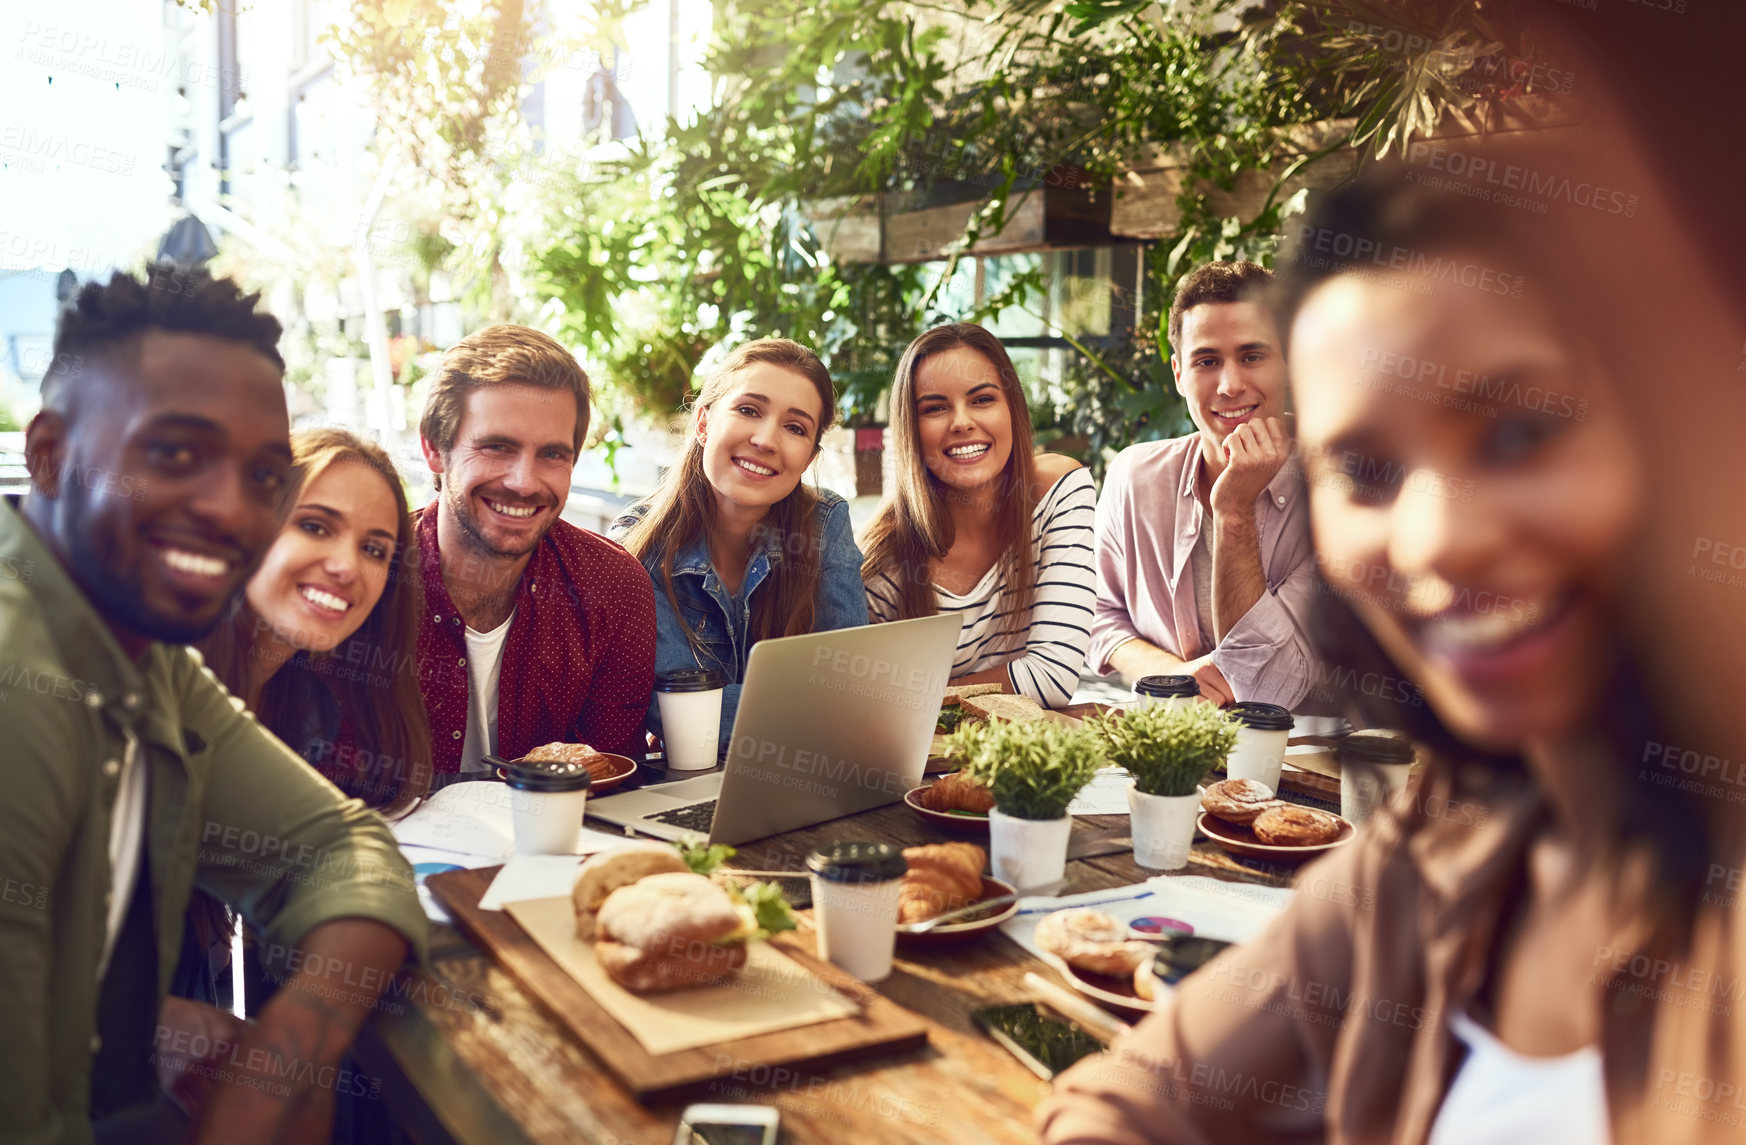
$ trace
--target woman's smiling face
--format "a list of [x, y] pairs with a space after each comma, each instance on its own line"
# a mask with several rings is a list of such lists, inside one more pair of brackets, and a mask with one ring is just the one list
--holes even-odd
[[397, 538], [398, 512], [394, 495], [381, 475], [360, 463], [341, 461], [327, 467], [301, 490], [295, 506], [257, 573], [247, 584], [246, 595], [250, 607], [286, 643], [301, 650], [327, 652], [352, 636], [362, 625], [384, 593]]
[[967, 346], [958, 346], [925, 357], [916, 368], [915, 387], [916, 424], [922, 461], [928, 471], [950, 488], [967, 491], [985, 488], [1005, 471], [1014, 443], [1007, 380], [982, 352]]
[[1320, 571], [1456, 734], [1486, 750], [1513, 752], [1530, 742], [1566, 736], [1592, 717], [1615, 661], [1615, 607], [1624, 555], [1642, 516], [1642, 463], [1621, 406], [1597, 365], [1578, 357], [1542, 306], [1436, 282], [1428, 295], [1411, 275], [1366, 278], [1340, 274], [1311, 290], [1291, 326], [1288, 354]]
[[723, 394], [698, 412], [699, 433], [703, 440], [703, 470], [718, 499], [743, 509], [765, 510], [792, 494], [817, 452], [818, 428], [825, 413], [817, 387], [804, 374], [770, 362], [753, 362], [736, 371]]

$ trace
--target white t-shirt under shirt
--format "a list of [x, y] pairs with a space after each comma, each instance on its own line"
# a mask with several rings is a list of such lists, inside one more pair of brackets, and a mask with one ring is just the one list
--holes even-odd
[[489, 770], [482, 761], [484, 756], [496, 752], [498, 716], [498, 692], [503, 650], [514, 616], [513, 610], [508, 619], [490, 632], [480, 633], [467, 626], [465, 635], [468, 650], [469, 708], [461, 761], [461, 772], [484, 776]]
[[1512, 1049], [1464, 1012], [1451, 1014], [1450, 1029], [1468, 1048], [1429, 1134], [1430, 1145], [1512, 1145], [1518, 1141], [1550, 1145], [1607, 1145], [1610, 1137], [1602, 1058], [1599, 1048], [1592, 1045], [1569, 1054], [1550, 1057], [1532, 1057]]
[[[1004, 561], [997, 563], [968, 594], [957, 595], [935, 585], [938, 610], [961, 613], [964, 622], [950, 675], [955, 679], [1008, 662], [1008, 675], [1014, 690], [1048, 707], [1066, 706], [1074, 693], [1087, 650], [1096, 594], [1096, 574], [1093, 562], [1095, 491], [1089, 470], [1079, 467], [1061, 477], [1040, 500], [1033, 514], [1032, 545], [1035, 591], [1028, 618], [1009, 635], [1004, 632]], [[897, 618], [897, 588], [889, 576], [882, 573], [867, 584], [870, 619], [877, 623]]]

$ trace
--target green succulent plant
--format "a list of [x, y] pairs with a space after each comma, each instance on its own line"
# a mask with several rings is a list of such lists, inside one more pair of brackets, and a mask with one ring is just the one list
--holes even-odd
[[1031, 820], [1049, 820], [1063, 818], [1070, 803], [1091, 780], [1103, 763], [1099, 741], [1086, 731], [1045, 719], [1027, 723], [998, 721], [966, 722], [948, 738], [950, 756], [962, 762], [964, 769], [992, 792], [997, 809], [1007, 816]]
[[1098, 740], [1109, 763], [1123, 767], [1133, 776], [1138, 792], [1161, 796], [1183, 796], [1195, 794], [1198, 781], [1225, 760], [1237, 740], [1237, 727], [1226, 714], [1208, 704], [1196, 703], [1180, 707], [1164, 704], [1152, 704], [1120, 712], [1108, 712], [1087, 721], [1089, 732]]

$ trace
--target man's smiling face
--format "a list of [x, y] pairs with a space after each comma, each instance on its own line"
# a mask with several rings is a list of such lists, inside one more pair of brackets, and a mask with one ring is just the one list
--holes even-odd
[[1204, 302], [1183, 312], [1181, 342], [1170, 360], [1178, 388], [1203, 439], [1203, 455], [1222, 466], [1222, 444], [1226, 436], [1243, 423], [1283, 416], [1286, 396], [1286, 367], [1276, 323], [1260, 302]]
[[278, 530], [280, 498], [290, 469], [289, 426], [279, 367], [246, 344], [208, 335], [149, 330], [132, 351], [101, 357], [86, 367], [65, 414], [45, 413], [32, 428], [34, 483], [49, 496], [48, 531], [73, 577], [110, 623], [127, 634], [173, 642], [190, 642], [206, 636], [271, 544]]
[[500, 557], [519, 557], [532, 552], [558, 519], [567, 498], [576, 459], [572, 433], [577, 421], [576, 397], [571, 391], [508, 383], [482, 386], [467, 394], [452, 448], [439, 455], [426, 443], [427, 458], [442, 478], [442, 511], [452, 513], [463, 534], [483, 552]]

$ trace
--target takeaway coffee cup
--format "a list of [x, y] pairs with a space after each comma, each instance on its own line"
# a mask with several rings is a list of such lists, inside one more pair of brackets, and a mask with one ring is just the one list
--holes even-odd
[[506, 762], [497, 771], [510, 789], [515, 851], [522, 854], [575, 854], [591, 777], [586, 767], [578, 762], [551, 760]]
[[1173, 707], [1184, 707], [1198, 699], [1201, 693], [1198, 681], [1191, 675], [1153, 675], [1140, 678], [1135, 684], [1133, 689], [1136, 699], [1140, 704], [1163, 703]]
[[808, 859], [820, 952], [826, 959], [864, 982], [880, 982], [890, 975], [895, 942], [899, 891], [907, 865], [900, 848], [892, 844], [866, 841], [849, 841], [832, 844], [813, 852]]
[[1415, 754], [1412, 743], [1396, 733], [1379, 730], [1356, 731], [1343, 738], [1337, 750], [1337, 759], [1340, 767], [1341, 815], [1356, 826], [1366, 820], [1395, 793], [1407, 785]]
[[1227, 711], [1238, 726], [1237, 740], [1227, 760], [1227, 778], [1232, 779], [1254, 779], [1278, 793], [1288, 736], [1295, 722], [1289, 711], [1281, 706], [1258, 702], [1243, 702], [1232, 705]]
[[701, 668], [670, 671], [658, 674], [655, 685], [668, 770], [698, 770], [712, 767], [717, 763], [722, 700], [725, 678], [721, 672]]

